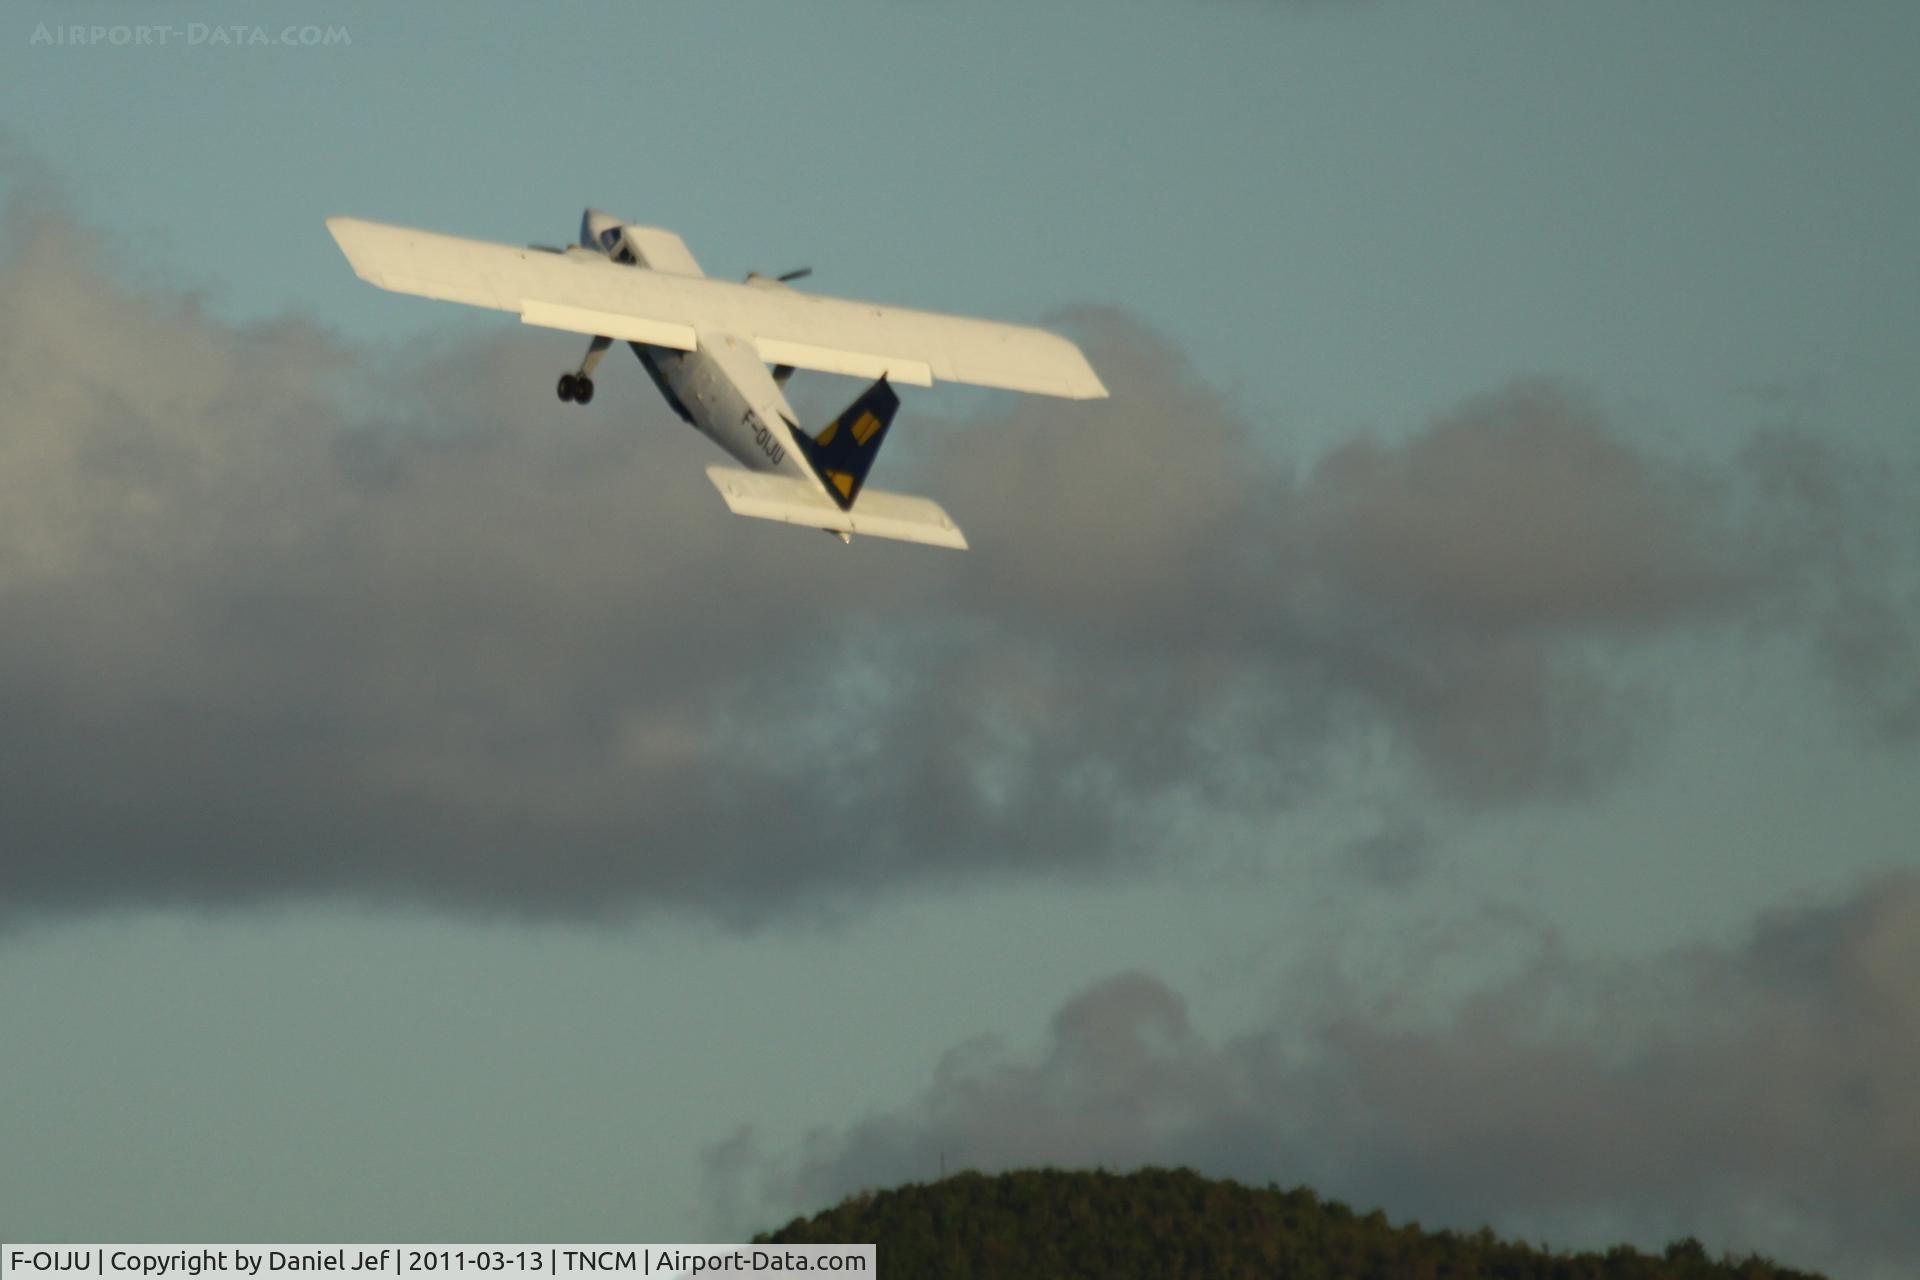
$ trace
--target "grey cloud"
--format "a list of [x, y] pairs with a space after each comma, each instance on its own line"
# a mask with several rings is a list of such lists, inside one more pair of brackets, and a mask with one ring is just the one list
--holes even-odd
[[1434, 856], [1435, 837], [1426, 824], [1401, 814], [1386, 821], [1374, 832], [1351, 843], [1347, 851], [1349, 867], [1364, 878], [1387, 887], [1403, 887], [1417, 880], [1426, 871]]
[[1310, 991], [1258, 1033], [1215, 1041], [1195, 1031], [1180, 997], [1148, 974], [1120, 974], [1066, 1001], [1036, 1054], [1015, 1054], [988, 1040], [953, 1049], [913, 1103], [813, 1137], [793, 1164], [759, 1163], [760, 1192], [783, 1208], [825, 1204], [857, 1188], [925, 1179], [942, 1156], [949, 1168], [1180, 1164], [1256, 1182], [1300, 1183], [1405, 1217], [1470, 1229], [1483, 1222], [1572, 1244], [1630, 1237], [1651, 1246], [1691, 1232], [1733, 1251], [1758, 1250], [1855, 1278], [1903, 1275], [1920, 1251], [1920, 1095], [1920, 875], [1874, 881], [1838, 907], [1793, 909], [1767, 918], [1736, 948], [1681, 951], [1622, 967], [1577, 966], [1549, 946], [1520, 975], [1477, 992], [1444, 1018], [1410, 1021], [1333, 990]]
[[1820, 632], [1820, 651], [1840, 686], [1853, 700], [1871, 730], [1890, 741], [1909, 743], [1920, 739], [1920, 600], [1903, 610], [1884, 595], [1853, 589], [1840, 593]]
[[1611, 435], [1603, 418], [1574, 391], [1552, 382], [1524, 382], [1448, 414], [1406, 446], [1392, 451], [1364, 442], [1348, 445], [1327, 458], [1306, 493], [1308, 534], [1325, 570], [1355, 594], [1398, 617], [1425, 617], [1479, 637], [1554, 626], [1628, 627], [1726, 606], [1757, 567], [1742, 563], [1714, 519], [1722, 509], [1710, 482], [1654, 460]]
[[[1058, 633], [1099, 628], [1091, 660], [1152, 661], [1194, 707], [1220, 695], [1265, 698], [1272, 708], [1247, 728], [1282, 766], [1262, 776], [1298, 782], [1311, 774], [1285, 748], [1304, 745], [1307, 764], [1344, 726], [1384, 720], [1416, 764], [1449, 796], [1478, 804], [1581, 791], [1609, 778], [1634, 744], [1651, 703], [1648, 691], [1622, 685], [1574, 639], [1628, 643], [1734, 616], [1789, 581], [1736, 522], [1738, 476], [1708, 476], [1632, 449], [1578, 393], [1554, 382], [1525, 382], [1470, 403], [1401, 446], [1354, 442], [1302, 477], [1262, 461], [1250, 428], [1135, 324], [1110, 316], [1081, 318], [1105, 337], [1102, 365], [1130, 373], [1114, 405], [1024, 407], [951, 433], [943, 443], [941, 491], [1027, 555], [979, 557], [971, 567], [969, 603]], [[1311, 727], [1286, 744], [1259, 737], [1282, 723]]]
[[1759, 433], [1746, 450], [1744, 465], [1756, 479], [1756, 497], [1764, 506], [1768, 547], [1776, 562], [1799, 578], [1798, 589], [1774, 601], [1775, 610], [1800, 614], [1812, 636], [1814, 654], [1858, 724], [1880, 744], [1908, 748], [1920, 739], [1920, 576], [1912, 549], [1920, 544], [1913, 494], [1920, 488], [1920, 470], [1911, 463], [1864, 466], [1799, 428], [1776, 428]]
[[297, 320], [234, 329], [180, 298], [128, 288], [96, 242], [56, 213], [14, 213], [0, 285], [0, 608], [0, 911], [157, 901], [232, 902], [311, 892], [592, 917], [676, 904], [739, 920], [930, 878], [1095, 872], [1148, 856], [1183, 803], [1268, 814], [1315, 790], [1353, 742], [1383, 734], [1446, 800], [1492, 804], [1599, 785], [1640, 740], [1647, 697], [1612, 678], [1593, 645], [1622, 645], [1757, 607], [1801, 580], [1751, 551], [1727, 486], [1630, 448], [1578, 394], [1527, 382], [1464, 407], [1401, 446], [1354, 444], [1302, 477], [1266, 460], [1250, 426], [1151, 332], [1113, 312], [1069, 316], [1116, 392], [1112, 402], [1072, 406], [1008, 397], [973, 419], [942, 423], [909, 404], [878, 483], [937, 493], [974, 535], [967, 555], [829, 539], [729, 517], [699, 475], [712, 452], [660, 410], [635, 370], [608, 368], [608, 394], [588, 411], [562, 411], [549, 389], [572, 344], [505, 325], [497, 338], [372, 354]]

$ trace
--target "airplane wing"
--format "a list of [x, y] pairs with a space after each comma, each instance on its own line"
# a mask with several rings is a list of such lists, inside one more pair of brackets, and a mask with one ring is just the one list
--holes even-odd
[[743, 284], [621, 265], [588, 250], [551, 251], [479, 241], [346, 217], [332, 217], [327, 226], [360, 278], [392, 291], [514, 312], [529, 324], [686, 350], [697, 349], [696, 329], [708, 329], [750, 336], [766, 362], [924, 386], [940, 380], [1076, 399], [1102, 398], [1109, 394], [1076, 344], [1047, 330], [803, 293], [790, 288]]

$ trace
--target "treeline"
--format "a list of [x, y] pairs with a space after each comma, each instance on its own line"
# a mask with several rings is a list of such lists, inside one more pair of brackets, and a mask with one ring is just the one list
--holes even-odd
[[1024, 1171], [990, 1176], [967, 1172], [930, 1184], [861, 1194], [809, 1219], [799, 1219], [759, 1240], [774, 1243], [874, 1242], [882, 1277], [1033, 1280], [1079, 1277], [1103, 1280], [1632, 1280], [1825, 1280], [1759, 1257], [1713, 1259], [1699, 1242], [1688, 1238], [1652, 1255], [1621, 1245], [1602, 1253], [1563, 1253], [1498, 1239], [1487, 1228], [1470, 1234], [1423, 1230], [1416, 1222], [1394, 1227], [1379, 1210], [1362, 1215], [1306, 1189], [1252, 1188], [1182, 1170], [1151, 1169], [1123, 1175], [1102, 1172]]

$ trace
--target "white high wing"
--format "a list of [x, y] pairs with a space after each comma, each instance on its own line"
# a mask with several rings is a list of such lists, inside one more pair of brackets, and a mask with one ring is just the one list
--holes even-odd
[[[708, 467], [708, 475], [734, 513], [825, 529], [847, 539], [855, 533], [964, 549], [965, 537], [944, 510], [928, 499], [864, 488], [866, 475], [899, 406], [892, 382], [927, 386], [941, 380], [1077, 399], [1106, 397], [1107, 391], [1075, 343], [1044, 330], [802, 293], [787, 283], [805, 271], [777, 278], [754, 275], [741, 284], [707, 278], [678, 235], [587, 210], [577, 246], [562, 250], [495, 244], [345, 217], [328, 218], [327, 225], [359, 277], [385, 289], [519, 313], [522, 322], [591, 336], [583, 364], [558, 380], [560, 399], [587, 404], [594, 394], [593, 370], [614, 339], [627, 341], [674, 411], [747, 468]], [[802, 429], [783, 389], [794, 367], [878, 379], [843, 413], [811, 436]]]

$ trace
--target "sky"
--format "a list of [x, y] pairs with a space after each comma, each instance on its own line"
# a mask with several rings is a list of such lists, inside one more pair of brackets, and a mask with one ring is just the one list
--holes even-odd
[[[1920, 1244], [1920, 280], [1920, 16], [1902, 3], [1280, 0], [515, 6], [103, 3], [15, 5], [0, 32], [0, 1053], [0, 1237], [51, 1241], [737, 1239], [853, 1193], [966, 1168], [1191, 1166], [1208, 1174], [1315, 1189], [1394, 1218], [1583, 1247], [1697, 1238], [1859, 1280], [1912, 1276]], [[937, 386], [906, 398], [879, 482], [936, 497], [969, 533], [970, 552], [834, 541], [728, 515], [699, 472], [717, 456], [611, 357], [587, 410], [552, 398], [580, 344], [488, 313], [382, 293], [355, 279], [322, 225], [340, 213], [515, 243], [565, 243], [589, 204], [680, 232], [712, 275], [813, 266], [808, 289], [1055, 327], [1080, 341], [1113, 397], [1079, 404]], [[853, 381], [801, 374], [794, 401], [822, 422], [859, 392]]]

